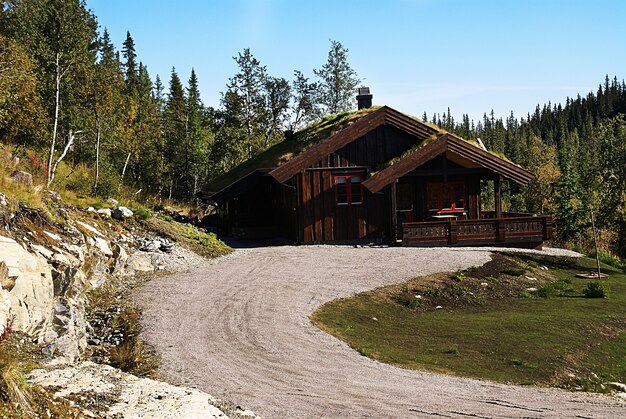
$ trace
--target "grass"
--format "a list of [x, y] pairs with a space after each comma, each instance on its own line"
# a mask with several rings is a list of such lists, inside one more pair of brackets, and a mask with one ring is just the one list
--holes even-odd
[[[626, 381], [626, 274], [605, 264], [602, 270], [610, 274], [609, 278], [601, 281], [602, 287], [611, 289], [610, 298], [583, 298], [584, 291], [590, 282], [574, 275], [581, 271], [591, 271], [596, 261], [585, 258], [578, 259], [501, 255], [501, 271], [488, 266], [442, 277], [435, 281], [431, 278], [417, 279], [401, 286], [386, 287], [347, 299], [337, 300], [323, 306], [312, 315], [312, 321], [322, 329], [344, 340], [360, 353], [378, 360], [403, 367], [518, 384], [549, 385], [581, 390], [605, 391], [602, 382]], [[533, 281], [536, 288], [550, 290], [544, 294], [525, 291]], [[419, 304], [407, 303], [409, 295], [421, 295]], [[549, 271], [532, 267], [546, 265]], [[435, 304], [441, 305], [444, 309], [434, 309]], [[524, 271], [526, 276], [512, 275]]]
[[174, 221], [168, 216], [158, 216], [145, 220], [146, 227], [162, 236], [177, 242], [189, 248], [193, 251], [207, 257], [216, 257], [230, 253], [234, 250], [217, 238], [214, 233], [208, 233], [190, 224], [185, 224]]

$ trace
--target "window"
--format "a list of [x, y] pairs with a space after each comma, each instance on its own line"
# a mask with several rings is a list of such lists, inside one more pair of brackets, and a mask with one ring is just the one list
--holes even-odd
[[462, 181], [445, 182], [431, 182], [427, 184], [427, 205], [429, 210], [439, 211], [445, 209], [463, 209], [465, 205], [465, 183]]
[[333, 177], [335, 181], [336, 199], [337, 205], [355, 205], [363, 203], [363, 190], [361, 185], [363, 178], [362, 174], [357, 174], [353, 175], [341, 175]]

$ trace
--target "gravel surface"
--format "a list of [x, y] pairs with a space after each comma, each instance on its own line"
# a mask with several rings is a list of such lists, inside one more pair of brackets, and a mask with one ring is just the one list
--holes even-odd
[[626, 403], [615, 398], [543, 388], [512, 386], [403, 369], [373, 361], [360, 355], [342, 342], [312, 326], [308, 317], [319, 306], [329, 301], [378, 287], [441, 271], [452, 271], [486, 263], [490, 258], [487, 249], [358, 248], [343, 246], [282, 246], [239, 250], [193, 271], [153, 280], [146, 284], [136, 298], [143, 307], [144, 338], [154, 345], [162, 357], [161, 376], [174, 383], [193, 386], [253, 410], [263, 417], [414, 417], [433, 416], [456, 417], [466, 416], [485, 417], [625, 417]]

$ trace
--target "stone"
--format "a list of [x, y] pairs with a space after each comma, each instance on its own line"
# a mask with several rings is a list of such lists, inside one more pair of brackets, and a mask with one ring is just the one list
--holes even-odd
[[103, 237], [105, 236], [99, 231], [97, 229], [90, 225], [80, 221], [76, 221], [76, 223], [84, 229], [91, 233], [93, 235]]
[[8, 205], [8, 201], [5, 195], [4, 194], [0, 192], [0, 206], [4, 206]]
[[43, 257], [30, 253], [12, 239], [0, 236], [0, 260], [3, 260], [7, 267], [9, 279], [13, 278], [14, 284], [8, 292], [3, 285], [3, 291], [7, 292], [10, 305], [8, 312], [3, 312], [0, 317], [7, 318], [15, 316], [13, 328], [37, 337], [45, 333], [52, 323], [53, 303], [54, 293], [51, 268]]
[[18, 171], [14, 171], [11, 175], [11, 179], [14, 183], [26, 186], [32, 186], [33, 182], [33, 178], [31, 174], [27, 172], [23, 171], [16, 170]]
[[97, 212], [99, 214], [104, 215], [107, 217], [111, 217], [112, 215], [112, 210], [109, 208], [100, 208], [102, 209], [98, 209]]
[[[147, 378], [140, 378], [123, 372], [110, 366], [89, 362], [69, 364], [57, 363], [50, 364], [43, 369], [34, 370], [26, 377], [29, 382], [48, 388], [54, 392], [55, 397], [68, 397], [76, 401], [78, 406], [88, 390], [99, 403], [87, 403], [89, 409], [103, 409], [88, 416], [152, 418], [150, 417], [192, 418], [226, 418], [225, 414], [210, 402], [215, 399], [208, 394], [192, 388], [179, 387]], [[241, 409], [248, 416], [255, 416], [252, 412]]]
[[53, 240], [58, 242], [62, 242], [63, 240], [61, 237], [53, 233], [49, 232], [45, 230], [42, 232], [47, 235], [47, 236]]
[[106, 202], [111, 205], [116, 206], [118, 205], [118, 201], [115, 199], [110, 197], [110, 198], [107, 199]]
[[119, 220], [133, 216], [133, 212], [129, 209], [127, 207], [119, 206], [112, 213], [112, 218]]
[[4, 260], [0, 261], [0, 285], [2, 289], [9, 291], [12, 289], [15, 284], [15, 277], [9, 277], [9, 273], [8, 268]]
[[53, 256], [54, 253], [45, 247], [40, 245], [37, 245], [33, 244], [31, 246], [34, 251], [42, 256], [47, 260], [51, 260]]
[[95, 240], [96, 247], [105, 255], [108, 256], [113, 256], [113, 252], [109, 246], [108, 242], [104, 239], [100, 237], [96, 237]]
[[85, 210], [88, 212], [96, 212], [96, 209], [94, 207], [90, 206]]
[[610, 382], [608, 383], [607, 383], [611, 388], [617, 391], [622, 393], [626, 392], [626, 384], [625, 384], [618, 382]]
[[59, 203], [61, 202], [61, 198], [60, 194], [54, 191], [49, 190], [48, 193], [50, 197], [54, 202]]
[[539, 290], [535, 287], [531, 287], [524, 289], [529, 292], [535, 292]]

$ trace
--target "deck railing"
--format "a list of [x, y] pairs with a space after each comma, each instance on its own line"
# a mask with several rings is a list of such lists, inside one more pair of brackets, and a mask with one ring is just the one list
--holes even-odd
[[539, 247], [544, 240], [552, 239], [552, 222], [551, 217], [546, 215], [536, 216], [516, 214], [509, 218], [493, 218], [473, 220], [414, 222], [402, 224], [402, 234], [400, 238], [403, 246], [461, 246], [484, 245], [503, 245]]

